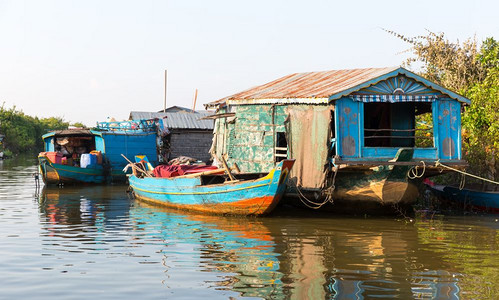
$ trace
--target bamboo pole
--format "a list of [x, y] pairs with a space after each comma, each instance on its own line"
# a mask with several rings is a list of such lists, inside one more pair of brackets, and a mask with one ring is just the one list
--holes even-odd
[[132, 162], [123, 154], [120, 155], [125, 158], [129, 163], [134, 170], [139, 171], [146, 175], [148, 177], [153, 177], [150, 174], [145, 171], [140, 169]]
[[225, 158], [222, 154], [221, 159], [221, 160], [223, 164], [224, 168], [228, 175], [231, 180], [231, 181], [235, 181], [236, 180], [235, 178], [230, 171]]
[[173, 177], [170, 178], [193, 178], [204, 175], [210, 175], [220, 173], [226, 171], [223, 169], [213, 169], [215, 170], [206, 171], [198, 173], [188, 174], [189, 175], [184, 175]]

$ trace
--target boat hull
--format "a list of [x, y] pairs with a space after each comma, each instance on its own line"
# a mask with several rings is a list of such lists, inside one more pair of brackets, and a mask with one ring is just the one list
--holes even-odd
[[338, 174], [335, 191], [333, 195], [334, 200], [346, 202], [357, 202], [376, 203], [380, 205], [395, 205], [393, 204], [406, 205], [413, 204], [418, 195], [418, 188], [416, 182], [409, 180], [406, 175], [398, 177], [390, 176], [391, 173], [388, 167], [387, 170], [379, 170], [375, 171], [367, 170], [361, 173], [348, 173]]
[[289, 172], [295, 160], [284, 160], [266, 176], [253, 180], [228, 182], [221, 184], [201, 185], [201, 178], [139, 178], [133, 175], [129, 177], [130, 186], [138, 199], [148, 202], [162, 205], [173, 208], [213, 214], [248, 215], [261, 215], [270, 213], [278, 203], [284, 194]]
[[453, 202], [457, 202], [462, 204], [471, 206], [476, 209], [488, 212], [499, 213], [499, 192], [484, 192], [467, 189], [460, 189], [456, 187], [451, 186], [435, 185], [428, 185], [427, 185], [433, 193], [448, 200]]
[[72, 166], [52, 163], [44, 156], [38, 157], [39, 163], [39, 170], [42, 176], [44, 183], [48, 185], [69, 184], [87, 183], [96, 184], [105, 183], [106, 181], [105, 171], [102, 167], [98, 168], [83, 168]]

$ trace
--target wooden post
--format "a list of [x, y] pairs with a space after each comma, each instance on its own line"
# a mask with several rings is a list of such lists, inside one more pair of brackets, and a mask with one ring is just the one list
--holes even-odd
[[195, 111], [196, 104], [198, 92], [198, 89], [196, 89], [195, 92], [195, 94], [193, 102], [193, 106], [192, 110]]

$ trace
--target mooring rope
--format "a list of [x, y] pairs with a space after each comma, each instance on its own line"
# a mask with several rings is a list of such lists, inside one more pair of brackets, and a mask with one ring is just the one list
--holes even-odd
[[[306, 197], [302, 192], [296, 183], [293, 182], [293, 183], [295, 187], [298, 192], [298, 197], [303, 204], [307, 207], [313, 209], [318, 209], [320, 208], [328, 202], [333, 203], [333, 200], [332, 195], [334, 191], [335, 187], [335, 180], [337, 172], [337, 170], [334, 174], [332, 183], [330, 187], [321, 190], [321, 194], [322, 193], [327, 190], [327, 196], [326, 196], [324, 201], [320, 203], [311, 200]], [[314, 206], [309, 205], [309, 203], [313, 205], [316, 205]]]
[[425, 173], [426, 167], [426, 165], [424, 161], [419, 161], [421, 162], [423, 166], [423, 170], [422, 170], [421, 174], [418, 174], [418, 170], [420, 166], [418, 165], [414, 167], [413, 167], [408, 171], [407, 175], [409, 179], [411, 179], [422, 178]]
[[498, 182], [475, 175], [459, 170], [445, 165], [439, 162], [441, 161], [437, 160], [435, 163], [435, 166], [438, 167], [443, 167], [448, 169], [462, 174], [468, 176], [481, 180], [485, 181], [490, 183], [499, 185], [499, 182]]

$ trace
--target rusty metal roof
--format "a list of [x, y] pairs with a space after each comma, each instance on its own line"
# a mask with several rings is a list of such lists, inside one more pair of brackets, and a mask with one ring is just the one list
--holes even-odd
[[305, 103], [314, 104], [327, 103], [365, 88], [392, 77], [403, 75], [421, 83], [430, 88], [438, 91], [450, 97], [463, 103], [469, 104], [470, 100], [456, 93], [427, 80], [424, 78], [401, 67], [389, 67], [387, 68], [375, 68], [357, 69], [339, 70], [316, 72], [296, 73], [288, 75], [263, 85], [257, 86], [225, 98], [206, 104], [206, 108], [211, 108], [225, 104], [243, 104], [286, 103]]
[[302, 99], [309, 98], [329, 98], [330, 96], [354, 87], [360, 84], [391, 72], [399, 68], [397, 67], [389, 68], [374, 68], [360, 69], [338, 70], [316, 72], [296, 73], [288, 75], [263, 85], [257, 86], [231, 96], [223, 98], [210, 104], [215, 105], [230, 100], [276, 99], [283, 99], [298, 98]]

